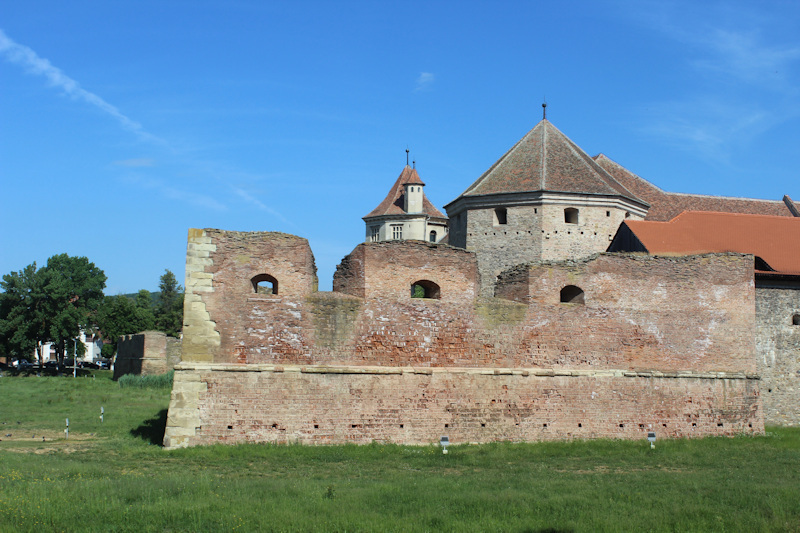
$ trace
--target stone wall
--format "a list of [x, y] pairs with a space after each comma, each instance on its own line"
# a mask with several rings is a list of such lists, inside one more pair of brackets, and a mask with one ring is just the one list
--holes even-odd
[[800, 288], [760, 288], [756, 288], [756, 311], [757, 321], [756, 334], [758, 371], [762, 378], [761, 387], [764, 405], [765, 421], [769, 424], [796, 426], [800, 424], [800, 325], [793, 324], [793, 317], [800, 314]]
[[[497, 206], [505, 210], [505, 224], [498, 215], [495, 207], [469, 209], [451, 218], [451, 244], [458, 246], [463, 242], [463, 247], [477, 254], [483, 296], [491, 296], [496, 278], [500, 273], [519, 264], [537, 261], [557, 261], [582, 258], [606, 251], [622, 220], [642, 218], [614, 205], [589, 205], [590, 199], [571, 198], [543, 202], [536, 205], [502, 206], [502, 199]], [[565, 210], [573, 210], [574, 217], [566, 217]]]
[[[171, 447], [220, 441], [315, 442], [367, 442], [373, 439], [411, 443], [432, 442], [447, 428], [457, 440], [483, 442], [490, 440], [611, 436], [635, 438], [653, 427], [668, 436], [763, 432], [761, 401], [755, 380], [752, 257], [730, 254], [683, 258], [607, 255], [581, 261], [526, 267], [504, 274], [498, 298], [478, 298], [477, 261], [474, 253], [445, 246], [408, 241], [359, 245], [338, 267], [332, 294], [315, 292], [313, 258], [305, 240], [281, 234], [204, 231], [190, 234], [185, 297], [193, 312], [186, 320], [183, 364], [178, 367], [164, 443]], [[278, 294], [256, 294], [248, 281], [261, 272], [275, 277]], [[411, 298], [410, 285], [421, 279], [435, 283], [440, 288], [439, 298]], [[584, 304], [560, 303], [560, 290], [567, 285], [580, 286], [585, 292]], [[586, 398], [603, 399], [589, 405]]]
[[180, 362], [181, 354], [181, 340], [168, 336], [164, 332], [152, 331], [146, 331], [138, 334], [126, 335], [119, 338], [117, 346], [117, 354], [115, 358], [113, 378], [115, 381], [124, 374], [147, 375], [163, 374], [171, 370]]

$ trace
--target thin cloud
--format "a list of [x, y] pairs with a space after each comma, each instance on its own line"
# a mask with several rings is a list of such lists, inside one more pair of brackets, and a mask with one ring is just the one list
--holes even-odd
[[257, 208], [270, 214], [287, 224], [296, 227], [294, 224], [284, 217], [281, 213], [266, 205], [248, 192], [241, 188], [232, 186], [233, 192], [248, 203], [257, 207]]
[[[685, 49], [685, 65], [704, 78], [703, 82], [686, 84], [683, 95], [669, 101], [650, 102], [640, 108], [639, 115], [648, 119], [642, 130], [711, 161], [733, 165], [735, 153], [783, 121], [798, 115], [797, 89], [792, 81], [800, 63], [800, 43], [795, 40], [778, 40], [770, 30], [777, 22], [762, 13], [747, 12], [719, 5], [713, 7], [677, 2], [648, 2], [635, 5], [632, 15], [637, 22], [659, 32], [679, 45], [677, 49]], [[771, 97], [753, 98], [754, 92], [771, 92]]]
[[418, 92], [430, 90], [431, 87], [435, 80], [435, 76], [433, 73], [425, 72], [421, 72], [416, 81], [415, 92]]
[[783, 83], [786, 74], [800, 58], [800, 46], [764, 44], [756, 32], [743, 32], [724, 29], [715, 29], [699, 39], [708, 57], [694, 61], [694, 66], [702, 71], [727, 75], [749, 84], [761, 86], [775, 90], [785, 90], [789, 88]]
[[148, 158], [135, 158], [123, 160], [113, 161], [113, 165], [128, 167], [151, 167], [155, 165], [155, 160]]
[[158, 195], [171, 200], [186, 202], [199, 207], [212, 209], [218, 211], [228, 211], [227, 206], [210, 196], [192, 192], [191, 190], [179, 189], [166, 185], [159, 180], [137, 176], [128, 176], [123, 180], [130, 184], [138, 186], [144, 189], [155, 191]]
[[141, 138], [153, 142], [164, 143], [164, 141], [145, 131], [140, 124], [121, 113], [116, 107], [110, 104], [97, 95], [80, 87], [79, 83], [65, 74], [46, 59], [41, 57], [30, 48], [15, 42], [6, 35], [4, 31], [0, 28], [0, 54], [9, 62], [20, 65], [29, 73], [45, 77], [51, 85], [60, 89], [73, 99], [83, 101], [97, 108], [114, 118], [126, 129], [134, 133]]

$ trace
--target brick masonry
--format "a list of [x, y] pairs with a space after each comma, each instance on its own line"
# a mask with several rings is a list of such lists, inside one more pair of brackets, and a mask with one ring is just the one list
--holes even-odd
[[146, 331], [138, 334], [126, 335], [119, 338], [117, 346], [117, 353], [114, 363], [113, 379], [117, 380], [124, 374], [147, 375], [154, 375], [166, 373], [174, 368], [181, 358], [181, 340], [168, 336], [162, 332], [154, 331]]
[[[732, 254], [671, 258], [610, 254], [574, 261], [518, 268], [502, 274], [496, 299], [480, 297], [477, 255], [461, 249], [413, 241], [361, 244], [343, 260], [334, 278], [334, 293], [317, 293], [313, 255], [305, 240], [283, 234], [189, 230], [183, 361], [177, 368], [165, 439], [166, 447], [241, 441], [318, 443], [386, 441], [425, 444], [448, 432], [453, 442], [588, 437], [639, 438], [650, 428], [665, 436], [753, 433], [763, 432], [763, 418], [755, 358], [752, 257]], [[257, 294], [250, 280], [265, 273], [278, 281], [277, 295]], [[439, 286], [439, 298], [411, 298], [411, 284], [422, 280]], [[560, 303], [560, 290], [568, 284], [584, 289], [584, 304]]]

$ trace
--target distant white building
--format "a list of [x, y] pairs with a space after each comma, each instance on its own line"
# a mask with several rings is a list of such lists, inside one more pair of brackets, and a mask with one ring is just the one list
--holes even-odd
[[[88, 362], [92, 362], [101, 358], [102, 340], [100, 337], [90, 333], [87, 335], [83, 330], [80, 334], [79, 341], [85, 346], [85, 354], [79, 359]], [[40, 343], [34, 355], [34, 360], [38, 360], [38, 352], [42, 352], [42, 363], [56, 359], [56, 352], [52, 343]], [[73, 352], [73, 346], [68, 345], [65, 354], [65, 358], [72, 358]]]
[[415, 169], [406, 165], [386, 197], [376, 208], [363, 218], [366, 225], [366, 242], [374, 242], [396, 240], [421, 240], [435, 243], [446, 242], [448, 218], [432, 205], [425, 195], [424, 184]]

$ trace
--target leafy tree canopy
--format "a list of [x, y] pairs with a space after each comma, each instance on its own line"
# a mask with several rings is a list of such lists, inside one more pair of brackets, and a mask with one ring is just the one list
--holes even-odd
[[4, 276], [0, 285], [4, 291], [0, 296], [0, 343], [10, 354], [28, 358], [39, 342], [54, 344], [58, 358], [62, 361], [69, 341], [77, 338], [82, 330], [87, 331], [94, 325], [94, 316], [102, 302], [106, 279], [105, 274], [85, 257], [72, 257], [66, 254], [51, 256], [45, 266], [37, 271], [35, 262], [19, 272], [13, 272]]

